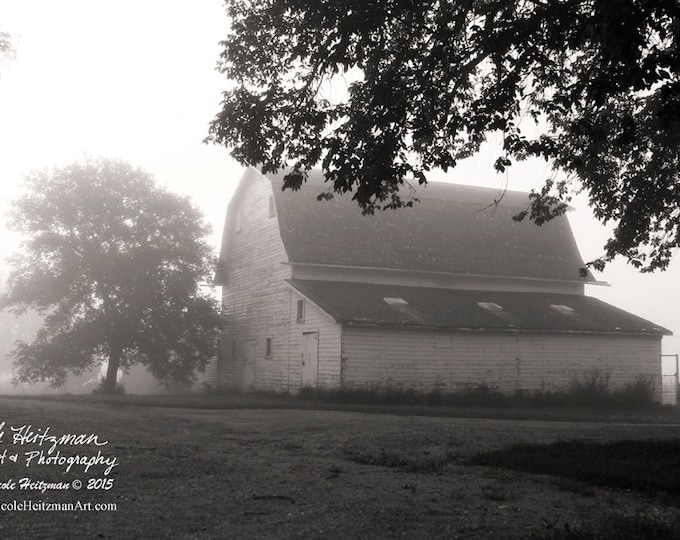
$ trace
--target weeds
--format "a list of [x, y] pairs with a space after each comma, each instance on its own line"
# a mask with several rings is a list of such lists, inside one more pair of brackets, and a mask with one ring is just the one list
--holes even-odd
[[635, 382], [614, 390], [610, 389], [608, 372], [600, 370], [593, 370], [580, 379], [574, 379], [567, 390], [556, 392], [529, 391], [519, 390], [512, 394], [506, 394], [484, 384], [457, 392], [446, 393], [440, 390], [425, 392], [419, 392], [413, 389], [389, 388], [374, 386], [362, 388], [302, 388], [297, 395], [297, 399], [347, 404], [376, 405], [394, 405], [463, 407], [516, 408], [514, 407], [543, 408], [549, 407], [623, 409], [658, 409], [663, 406], [654, 401], [655, 393], [654, 383], [650, 378], [638, 377]]
[[620, 392], [615, 393], [622, 403], [625, 403], [632, 407], [641, 407], [651, 403], [654, 403], [655, 389], [654, 381], [647, 377], [639, 376], [634, 383], [626, 384]]
[[611, 397], [611, 393], [609, 385], [610, 375], [608, 371], [596, 368], [586, 372], [580, 379], [576, 378], [571, 381], [567, 394], [571, 398], [576, 400], [585, 405], [601, 405], [607, 402]]

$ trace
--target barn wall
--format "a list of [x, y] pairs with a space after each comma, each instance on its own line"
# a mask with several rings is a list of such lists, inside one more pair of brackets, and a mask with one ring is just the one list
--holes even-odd
[[[276, 217], [270, 215], [270, 199], [272, 192], [271, 183], [255, 172], [249, 172], [245, 179], [247, 183], [235, 204], [230, 205], [228, 220], [232, 223], [226, 243], [229, 247], [224, 259], [223, 311], [226, 319], [220, 346], [220, 385], [243, 390], [255, 389], [286, 390], [288, 385], [290, 303], [292, 291], [284, 280], [290, 278], [290, 267], [285, 264], [287, 256], [281, 240]], [[271, 339], [272, 349], [270, 358], [266, 354], [267, 337]]]
[[[314, 304], [297, 293], [293, 292], [290, 305], [291, 320], [290, 331], [290, 349], [291, 353], [290, 372], [290, 391], [297, 391], [302, 385], [302, 369], [301, 362], [303, 334], [307, 332], [318, 332], [319, 337], [318, 358], [318, 387], [339, 387], [341, 382], [341, 326]], [[304, 301], [305, 310], [303, 322], [297, 322], [297, 300]]]
[[518, 389], [552, 391], [567, 387], [573, 380], [589, 376], [596, 369], [609, 374], [611, 389], [636, 380], [639, 375], [653, 378], [660, 397], [661, 379], [660, 365], [661, 341], [658, 337], [632, 336], [614, 336], [583, 334], [512, 334], [345, 327], [342, 340], [343, 384], [348, 387], [377, 386], [395, 388], [413, 388], [423, 391], [438, 389], [445, 391], [455, 391], [483, 384], [501, 391], [510, 392]]

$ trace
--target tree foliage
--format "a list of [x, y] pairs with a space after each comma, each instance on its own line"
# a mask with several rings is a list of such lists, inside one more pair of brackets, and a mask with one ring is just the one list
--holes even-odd
[[15, 54], [15, 50], [13, 44], [10, 34], [1, 30], [0, 31], [0, 61], [7, 59], [13, 59]]
[[26, 176], [26, 194], [13, 202], [9, 226], [25, 236], [22, 248], [10, 261], [12, 266], [7, 293], [0, 297], [0, 308], [10, 307], [18, 314], [32, 307], [45, 315], [44, 323], [32, 342], [19, 342], [13, 353], [17, 367], [17, 380], [24, 382], [50, 381], [55, 387], [63, 384], [69, 371], [79, 374], [108, 359], [105, 389], [115, 389], [117, 369], [140, 363], [161, 381], [187, 380], [214, 354], [219, 322], [215, 301], [201, 291], [200, 283], [211, 277], [214, 266], [210, 248], [204, 239], [209, 230], [200, 213], [187, 198], [173, 194], [158, 186], [148, 174], [125, 163], [101, 159], [47, 171], [37, 171]]
[[[680, 242], [680, 3], [676, 0], [421, 0], [225, 0], [231, 25], [218, 68], [233, 82], [206, 139], [232, 148], [232, 155], [243, 164], [259, 165], [265, 173], [291, 167], [285, 186], [296, 189], [305, 178], [305, 172], [320, 162], [334, 193], [349, 192], [365, 212], [411, 204], [399, 191], [409, 179], [423, 184], [430, 169], [447, 169], [476, 152], [491, 132], [502, 133], [503, 148], [494, 165], [501, 172], [518, 160], [537, 157], [548, 161], [554, 172], [518, 219], [528, 215], [539, 224], [563, 212], [574, 193], [586, 191], [596, 217], [615, 226], [596, 269], [620, 254], [641, 270], [664, 268]], [[346, 95], [333, 97], [330, 86], [349, 78]]]

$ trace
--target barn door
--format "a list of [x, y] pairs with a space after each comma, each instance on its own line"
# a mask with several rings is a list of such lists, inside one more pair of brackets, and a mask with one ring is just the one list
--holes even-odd
[[244, 361], [242, 383], [242, 389], [246, 392], [252, 390], [255, 379], [255, 348], [256, 340], [246, 340], [244, 343]]
[[309, 332], [303, 333], [302, 354], [302, 386], [316, 387], [318, 380], [318, 332]]

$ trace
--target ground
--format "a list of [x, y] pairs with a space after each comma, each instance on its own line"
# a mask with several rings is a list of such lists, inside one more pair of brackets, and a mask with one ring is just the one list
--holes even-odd
[[[526, 420], [413, 415], [382, 412], [308, 409], [188, 408], [193, 403], [178, 401], [182, 408], [151, 406], [160, 402], [134, 403], [122, 396], [108, 402], [91, 399], [49, 400], [0, 398], [0, 423], [5, 422], [0, 451], [19, 452], [17, 464], [6, 459], [0, 466], [0, 503], [19, 501], [116, 503], [117, 511], [2, 511], [0, 538], [184, 538], [188, 539], [243, 538], [506, 538], [542, 537], [614, 513], [672, 516], [678, 512], [677, 500], [578, 484], [572, 481], [472, 465], [467, 460], [478, 452], [520, 442], [549, 442], [562, 439], [609, 440], [659, 438], [680, 438], [680, 417], [668, 414], [657, 417], [591, 421]], [[25, 451], [48, 450], [49, 443], [12, 444], [13, 428], [30, 425], [34, 433], [49, 426], [51, 434], [96, 434], [101, 445], [60, 445], [62, 455], [114, 455], [119, 463], [108, 476], [103, 474], [104, 466], [95, 466], [87, 473], [77, 464], [66, 474], [59, 465], [25, 465], [22, 456]], [[2, 485], [26, 477], [51, 483], [83, 481], [82, 490], [38, 491]], [[86, 489], [93, 479], [114, 479], [110, 489]]]

